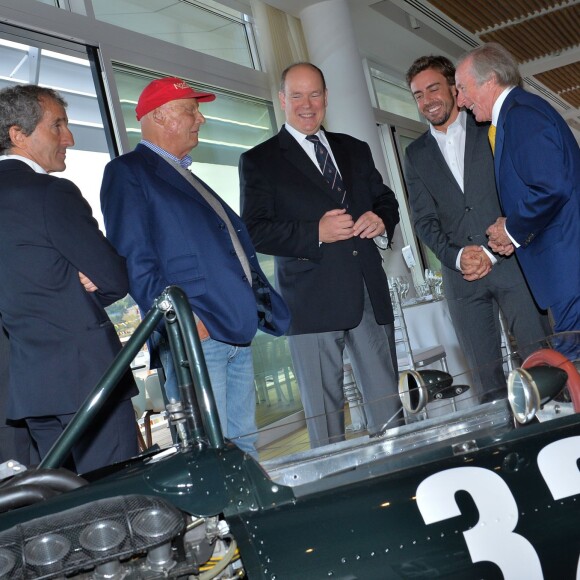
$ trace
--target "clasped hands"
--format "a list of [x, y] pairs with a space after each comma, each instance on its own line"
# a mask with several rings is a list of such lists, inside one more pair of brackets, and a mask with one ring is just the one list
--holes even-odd
[[486, 233], [489, 239], [488, 242], [489, 247], [495, 252], [501, 255], [508, 256], [512, 254], [515, 250], [515, 248], [512, 242], [506, 232], [505, 226], [506, 218], [504, 217], [499, 217], [494, 224], [491, 225], [487, 228]]
[[[486, 275], [491, 271], [492, 263], [489, 257], [481, 246], [466, 246], [463, 250], [460, 260], [460, 267], [465, 280], [470, 281], [479, 279]], [[492, 251], [505, 256], [509, 256], [516, 250], [506, 231], [505, 227], [506, 217], [499, 217], [494, 224], [490, 225], [485, 232], [488, 237], [488, 245]]]
[[492, 268], [492, 263], [490, 258], [481, 246], [473, 245], [464, 247], [462, 253], [461, 252], [460, 264], [461, 271], [465, 280], [472, 281], [482, 278], [490, 272]]
[[385, 227], [381, 218], [372, 211], [367, 211], [354, 222], [352, 217], [345, 208], [327, 211], [322, 217], [319, 222], [319, 241], [325, 243], [330, 243], [349, 239], [356, 236], [363, 238], [373, 238], [385, 232]]

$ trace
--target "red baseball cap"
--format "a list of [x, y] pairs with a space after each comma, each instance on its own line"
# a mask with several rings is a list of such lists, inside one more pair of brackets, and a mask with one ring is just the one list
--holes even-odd
[[151, 111], [168, 102], [175, 100], [194, 98], [201, 102], [207, 102], [215, 100], [216, 94], [209, 93], [197, 92], [184, 81], [176, 77], [170, 77], [152, 81], [145, 87], [140, 96], [136, 108], [136, 116], [138, 120]]

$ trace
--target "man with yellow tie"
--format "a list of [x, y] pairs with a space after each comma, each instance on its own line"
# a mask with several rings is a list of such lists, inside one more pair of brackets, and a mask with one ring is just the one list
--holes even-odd
[[[489, 43], [471, 51], [459, 61], [456, 73], [459, 105], [471, 110], [479, 122], [490, 121], [497, 130], [493, 140], [495, 177], [505, 218], [498, 218], [487, 230], [490, 248], [504, 256], [515, 251], [536, 301], [541, 307], [551, 309], [555, 332], [580, 331], [580, 149], [570, 129], [562, 117], [541, 97], [528, 93], [520, 87], [522, 80], [514, 57], [499, 44]], [[558, 345], [559, 350], [573, 360], [580, 357], [580, 342], [577, 338]]]
[[458, 110], [453, 65], [445, 56], [423, 56], [414, 61], [407, 73], [406, 78], [420, 112], [430, 124], [429, 130], [407, 147], [405, 158], [405, 173], [414, 229], [418, 236], [434, 253], [440, 261], [446, 297], [451, 317], [463, 351], [474, 373], [475, 389], [481, 402], [505, 397], [507, 393], [503, 368], [498, 310], [502, 311], [517, 342], [519, 353], [525, 356], [536, 349], [536, 345], [545, 337], [547, 325], [534, 303], [516, 259], [495, 255], [486, 246], [486, 228], [501, 212], [494, 179], [493, 160], [489, 145], [486, 125], [478, 125], [470, 112]]

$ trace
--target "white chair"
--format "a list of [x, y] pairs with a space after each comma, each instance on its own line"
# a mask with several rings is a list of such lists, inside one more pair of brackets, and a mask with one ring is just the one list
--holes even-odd
[[136, 419], [139, 420], [143, 415], [146, 409], [146, 399], [145, 386], [144, 379], [140, 377], [134, 376], [135, 381], [138, 389], [138, 394], [132, 397], [132, 402], [135, 414]]
[[[400, 295], [397, 287], [391, 287], [390, 292], [394, 315], [394, 328], [397, 353], [397, 360], [399, 372], [407, 370], [420, 370], [435, 363], [439, 363], [443, 371], [448, 372], [445, 347], [441, 344], [437, 344], [427, 347], [413, 349], [409, 337]], [[456, 406], [454, 398], [450, 398], [452, 412], [456, 410]], [[423, 413], [424, 418], [428, 416], [427, 409]], [[406, 417], [408, 412], [403, 410]]]
[[147, 449], [153, 445], [152, 438], [151, 415], [164, 413], [166, 410], [166, 406], [161, 384], [156, 371], [146, 376], [144, 381], [145, 403], [145, 410], [143, 414], [143, 421], [145, 432], [145, 438]]
[[138, 388], [138, 394], [131, 398], [135, 414], [137, 430], [138, 444], [140, 452], [144, 452], [147, 447], [139, 425], [139, 420], [142, 418], [146, 411], [147, 405], [147, 400], [145, 389], [145, 382], [143, 378], [136, 376], [134, 376], [136, 384]]
[[367, 421], [363, 405], [363, 399], [357, 385], [352, 367], [346, 355], [343, 370], [343, 391], [345, 399], [349, 406], [351, 423], [345, 427], [347, 432], [357, 432], [366, 429]]
[[520, 361], [517, 360], [517, 354], [513, 344], [507, 321], [500, 309], [499, 315], [499, 319], [501, 335], [501, 346], [504, 365], [504, 371], [507, 377], [511, 371], [515, 369], [519, 364]]
[[[252, 343], [252, 351], [254, 371], [254, 381], [257, 394], [257, 403], [266, 402], [267, 406], [271, 405], [269, 393], [271, 389], [275, 390], [278, 403], [288, 403], [294, 400], [291, 379], [292, 362], [287, 342], [283, 337], [274, 338], [259, 332]], [[281, 387], [286, 384], [286, 395]]]
[[412, 348], [405, 320], [404, 313], [399, 292], [396, 288], [391, 288], [390, 292], [394, 315], [394, 321], [395, 339], [397, 351], [397, 359], [399, 370], [419, 370], [438, 361], [443, 371], [448, 372], [445, 347], [440, 344], [422, 348]]

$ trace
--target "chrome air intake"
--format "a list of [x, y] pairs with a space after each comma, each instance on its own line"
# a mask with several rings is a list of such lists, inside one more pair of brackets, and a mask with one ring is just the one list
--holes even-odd
[[50, 579], [93, 569], [97, 577], [115, 578], [121, 567], [121, 562], [136, 554], [149, 553], [150, 567], [166, 573], [174, 564], [171, 555], [171, 541], [184, 531], [185, 524], [183, 515], [169, 503], [156, 498], [134, 495], [100, 500], [58, 513], [32, 520], [0, 533], [0, 579], [11, 578]]

